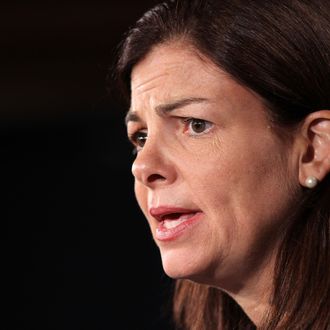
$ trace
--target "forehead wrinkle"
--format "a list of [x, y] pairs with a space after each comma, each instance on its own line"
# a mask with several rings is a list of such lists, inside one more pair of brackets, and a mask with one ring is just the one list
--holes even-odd
[[179, 100], [174, 100], [173, 102], [157, 105], [155, 108], [156, 113], [160, 115], [163, 115], [170, 112], [180, 108], [182, 108], [192, 104], [196, 104], [200, 103], [209, 102], [209, 99], [201, 97], [186, 97], [188, 98], [177, 99]]
[[148, 90], [153, 88], [153, 87], [145, 89], [143, 88], [146, 86], [147, 86], [156, 80], [165, 76], [169, 76], [167, 75], [170, 73], [166, 72], [157, 75], [144, 81], [140, 83], [136, 86], [134, 86], [134, 82], [136, 79], [136, 78], [132, 80], [132, 87], [135, 88], [133, 89], [138, 91], [143, 90], [140, 92], [144, 92]]
[[[154, 110], [159, 116], [163, 116], [170, 112], [187, 106], [192, 104], [205, 103], [209, 103], [210, 101], [209, 99], [201, 97], [189, 97], [185, 98], [179, 99], [169, 103], [160, 104], [155, 107]], [[125, 122], [127, 126], [129, 121], [138, 122], [142, 122], [142, 121], [138, 114], [138, 111], [135, 111], [131, 108], [130, 108], [125, 118]]]

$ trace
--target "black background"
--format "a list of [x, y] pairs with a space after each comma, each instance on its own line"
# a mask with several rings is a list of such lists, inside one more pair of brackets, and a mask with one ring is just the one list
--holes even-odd
[[2, 304], [1, 329], [121, 329], [125, 330], [170, 329], [168, 310], [172, 281], [163, 273], [158, 251], [152, 239], [146, 222], [136, 203], [133, 191], [133, 178], [130, 171], [131, 149], [127, 142], [123, 120], [125, 110], [119, 102], [107, 94], [106, 79], [109, 67], [113, 62], [117, 47], [125, 32], [143, 12], [158, 1], [69, 1], [20, 2], [0, 2], [1, 43], [0, 84], [0, 140], [2, 184], [2, 273], [4, 277], [1, 290]]

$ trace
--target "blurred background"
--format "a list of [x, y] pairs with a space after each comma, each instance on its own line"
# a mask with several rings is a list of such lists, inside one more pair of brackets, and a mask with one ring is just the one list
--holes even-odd
[[172, 283], [162, 271], [158, 250], [151, 238], [147, 224], [137, 206], [133, 192], [133, 180], [130, 170], [132, 158], [123, 120], [125, 113], [123, 105], [107, 93], [106, 77], [115, 57], [117, 47], [127, 29], [148, 9], [159, 1], [46, 1], [41, 2], [27, 1], [5, 1], [0, 3], [0, 39], [1, 43], [0, 80], [0, 141], [3, 202], [2, 271], [3, 276], [1, 294], [3, 305], [1, 323], [1, 329], [113, 329], [128, 330], [171, 329], [168, 311]]

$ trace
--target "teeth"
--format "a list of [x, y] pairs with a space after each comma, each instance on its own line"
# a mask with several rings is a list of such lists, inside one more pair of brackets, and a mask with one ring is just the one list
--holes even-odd
[[190, 218], [195, 214], [182, 214], [179, 218], [178, 220], [164, 220], [164, 222], [163, 224], [166, 229], [171, 229], [179, 225], [188, 219]]
[[180, 224], [185, 221], [184, 219], [180, 219], [178, 220], [165, 220], [164, 222], [164, 226], [166, 229], [170, 229], [175, 227], [179, 225]]

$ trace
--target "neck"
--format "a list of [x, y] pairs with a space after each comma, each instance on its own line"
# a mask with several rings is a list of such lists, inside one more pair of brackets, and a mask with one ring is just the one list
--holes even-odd
[[257, 271], [254, 271], [253, 274], [250, 274], [249, 278], [244, 280], [244, 285], [239, 286], [239, 289], [226, 291], [241, 307], [246, 314], [255, 325], [257, 328], [261, 328], [264, 321], [271, 309], [271, 303], [270, 303], [273, 292], [273, 279], [275, 258], [271, 258], [266, 264]]
[[257, 328], [261, 328], [261, 327], [266, 316], [270, 310], [269, 296], [265, 293], [261, 295], [241, 296], [243, 295], [237, 296], [232, 295], [233, 299], [239, 304], [251, 321], [255, 324]]

